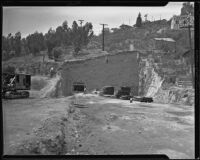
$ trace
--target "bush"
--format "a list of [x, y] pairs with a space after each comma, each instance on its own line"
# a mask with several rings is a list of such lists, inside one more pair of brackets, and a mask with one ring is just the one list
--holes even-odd
[[3, 68], [3, 72], [13, 74], [15, 74], [15, 67], [13, 66], [7, 66]]
[[62, 55], [64, 52], [63, 48], [59, 47], [55, 47], [52, 51], [54, 59], [57, 60], [55, 59], [59, 59], [63, 56]]

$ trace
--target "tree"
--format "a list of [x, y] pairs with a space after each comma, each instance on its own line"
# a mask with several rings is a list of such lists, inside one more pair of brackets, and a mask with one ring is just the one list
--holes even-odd
[[22, 48], [25, 53], [23, 54], [28, 55], [30, 53], [26, 39], [27, 38], [22, 38], [21, 42]]
[[58, 26], [56, 29], [56, 33], [55, 31], [56, 37], [56, 42], [57, 46], [62, 46], [60, 45], [67, 46], [71, 44], [70, 39], [70, 27], [69, 29], [67, 21], [64, 21], [62, 25], [63, 26]]
[[93, 37], [93, 33], [92, 28], [93, 28], [92, 23], [88, 23], [88, 21], [83, 27], [79, 27], [76, 21], [74, 21], [72, 25], [71, 34], [72, 43], [74, 47], [74, 50], [76, 54], [80, 51], [83, 46], [87, 46], [87, 45], [92, 37]]
[[68, 26], [68, 25], [67, 21], [64, 21], [62, 25], [63, 31], [64, 31], [63, 36], [63, 44], [67, 46], [70, 45], [71, 45], [71, 42], [70, 38], [71, 40], [70, 34], [71, 30]]
[[141, 14], [139, 12], [136, 22], [136, 27], [141, 27], [142, 25], [142, 21]]
[[4, 36], [2, 36], [2, 49], [6, 51], [10, 50], [9, 49], [9, 44], [7, 38]]
[[39, 54], [39, 52], [45, 49], [45, 44], [44, 37], [42, 33], [38, 33], [37, 30], [35, 33], [28, 36], [27, 37], [26, 39], [28, 48], [33, 55], [35, 56]]
[[14, 50], [17, 56], [20, 56], [21, 52], [21, 34], [22, 33], [18, 32], [15, 34], [14, 41], [14, 47], [13, 45], [14, 49]]
[[82, 32], [82, 45], [86, 46], [89, 42], [93, 35], [93, 33], [92, 28], [93, 28], [92, 24], [87, 22], [83, 27]]
[[119, 31], [119, 28], [112, 28], [110, 29], [114, 32], [112, 33], [117, 33], [115, 32]]
[[9, 45], [9, 51], [15, 50], [14, 49], [14, 38], [10, 32], [7, 37], [7, 38]]
[[52, 51], [54, 47], [56, 47], [58, 42], [56, 38], [56, 32], [50, 28], [48, 32], [48, 33], [45, 34], [45, 40], [48, 51], [48, 54], [49, 58], [53, 58]]
[[192, 14], [190, 15], [194, 16], [194, 7], [191, 3], [190, 5], [190, 2], [186, 2], [184, 3], [183, 4], [183, 5], [181, 9], [181, 15], [187, 15]]
[[9, 46], [8, 40], [7, 37], [2, 36], [2, 60], [7, 60], [9, 58], [9, 54], [8, 54], [10, 49]]
[[56, 36], [55, 34], [56, 38], [56, 41], [57, 45], [61, 46], [59, 45], [64, 44], [64, 33], [65, 35], [64, 30], [62, 26], [58, 26], [56, 29], [56, 34], [55, 32]]
[[74, 50], [76, 54], [77, 53], [80, 51], [81, 45], [81, 35], [80, 30], [76, 21], [73, 21], [71, 33], [72, 41], [72, 45], [74, 46]]
[[69, 30], [68, 26], [68, 22], [66, 21], [64, 21], [62, 25], [62, 27], [64, 31], [68, 31]]
[[62, 58], [62, 53], [63, 55], [64, 51], [62, 47], [55, 47], [52, 51], [54, 58], [55, 61], [57, 61]]
[[121, 30], [128, 30], [132, 29], [132, 27], [128, 25], [122, 24], [120, 27]]
[[18, 32], [14, 38], [10, 32], [7, 37], [3, 36], [2, 37], [2, 54], [3, 52], [2, 56], [3, 60], [7, 60], [12, 57], [15, 56], [16, 52], [17, 49], [18, 53], [19, 55], [21, 51], [22, 50], [18, 47], [20, 46], [19, 39], [21, 39], [20, 35]]

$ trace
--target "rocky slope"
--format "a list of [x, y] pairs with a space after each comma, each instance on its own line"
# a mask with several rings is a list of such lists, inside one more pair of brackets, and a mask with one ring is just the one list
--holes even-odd
[[188, 87], [184, 86], [180, 87], [175, 84], [169, 83], [165, 81], [168, 76], [167, 75], [163, 76], [162, 72], [158, 73], [155, 68], [155, 66], [151, 58], [145, 58], [147, 59], [143, 59], [143, 65], [140, 65], [140, 95], [151, 97], [153, 97], [154, 101], [154, 102], [161, 103], [171, 103], [187, 105], [194, 105], [194, 90], [192, 87]]

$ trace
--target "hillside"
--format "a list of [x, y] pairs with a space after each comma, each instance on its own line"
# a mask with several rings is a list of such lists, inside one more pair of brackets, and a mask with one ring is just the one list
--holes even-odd
[[[130, 26], [128, 27], [121, 27], [116, 29], [112, 32], [108, 31], [105, 32], [105, 50], [108, 52], [115, 52], [123, 50], [130, 50], [130, 46], [132, 45], [132, 49], [137, 50], [151, 50], [155, 49], [155, 42], [154, 38], [173, 38], [176, 42], [176, 53], [172, 53], [173, 57], [177, 57], [184, 52], [189, 48], [188, 35], [188, 30], [170, 30], [170, 21], [162, 20], [152, 22], [148, 21], [143, 23], [142, 27], [138, 28]], [[90, 41], [88, 45], [79, 52], [79, 55], [94, 54], [101, 54], [102, 44], [102, 36], [101, 34], [98, 36], [94, 36]], [[43, 61], [43, 57], [38, 54], [37, 56], [25, 55], [26, 56], [14, 57], [7, 61], [3, 61], [3, 65], [4, 64], [19, 62], [27, 62], [25, 63], [39, 62]], [[70, 59], [73, 58], [73, 49], [72, 45], [67, 47], [63, 47], [63, 55], [62, 60]], [[166, 51], [172, 47], [166, 43], [164, 45], [160, 45], [159, 49]], [[45, 61], [54, 61], [48, 58], [47, 49], [41, 54], [45, 54]], [[192, 39], [194, 39], [194, 35], [192, 33]], [[191, 43], [194, 44], [194, 42]]]
[[[159, 21], [151, 22], [145, 22], [141, 28], [130, 27], [126, 29], [124, 29], [120, 28], [112, 32], [105, 32], [105, 50], [109, 52], [114, 52], [118, 50], [128, 50], [130, 49], [130, 45], [133, 45], [133, 49], [138, 50], [149, 50], [156, 49], [154, 45], [155, 45], [154, 37], [155, 38], [171, 38], [175, 40], [176, 42], [176, 53], [174, 54], [178, 55], [181, 54], [189, 48], [188, 33], [188, 31], [184, 29], [180, 30], [171, 30], [170, 27], [170, 21], [162, 20], [157, 20]], [[92, 43], [100, 44], [95, 46], [97, 47], [98, 45], [101, 49], [102, 38], [102, 34], [93, 38], [91, 43]], [[159, 49], [166, 51], [172, 47], [166, 43], [165, 44], [164, 46], [160, 46]], [[192, 33], [192, 39], [194, 39], [194, 35]], [[194, 40], [192, 40], [192, 44], [194, 44]]]

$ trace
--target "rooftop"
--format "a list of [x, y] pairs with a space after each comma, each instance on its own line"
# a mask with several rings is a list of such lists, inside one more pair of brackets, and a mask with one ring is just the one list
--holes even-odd
[[155, 40], [160, 41], [165, 41], [172, 42], [176, 42], [174, 39], [170, 38], [154, 38]]

